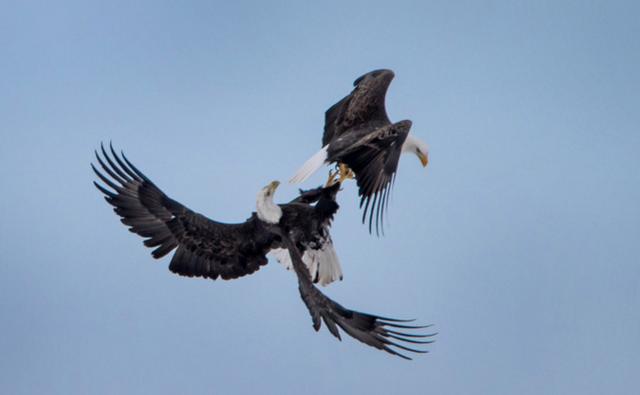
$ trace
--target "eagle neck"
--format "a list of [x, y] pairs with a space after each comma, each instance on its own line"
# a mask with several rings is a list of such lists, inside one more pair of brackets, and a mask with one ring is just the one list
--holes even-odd
[[272, 224], [277, 224], [282, 216], [282, 209], [278, 205], [273, 202], [273, 194], [267, 194], [267, 191], [261, 190], [257, 197], [257, 215], [259, 219], [265, 222]]
[[414, 137], [411, 133], [409, 133], [406, 138], [402, 146], [402, 151], [403, 153], [408, 152], [415, 152], [416, 149], [418, 145], [418, 139]]

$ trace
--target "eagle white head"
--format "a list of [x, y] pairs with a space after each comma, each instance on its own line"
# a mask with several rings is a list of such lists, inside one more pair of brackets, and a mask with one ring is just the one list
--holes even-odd
[[279, 185], [279, 181], [273, 181], [258, 192], [256, 204], [257, 208], [257, 215], [260, 220], [272, 224], [277, 224], [282, 216], [282, 210], [278, 205], [274, 203], [273, 198], [276, 190]]
[[414, 153], [419, 159], [424, 167], [426, 167], [429, 161], [428, 154], [429, 156], [429, 149], [427, 144], [415, 137], [410, 133], [407, 137], [402, 147], [402, 153]]

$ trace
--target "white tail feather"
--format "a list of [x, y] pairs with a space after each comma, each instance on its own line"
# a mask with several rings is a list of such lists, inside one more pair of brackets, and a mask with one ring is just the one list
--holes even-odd
[[[302, 259], [309, 271], [311, 278], [320, 285], [325, 286], [336, 280], [342, 280], [343, 275], [339, 261], [331, 240], [324, 244], [320, 250], [309, 249], [304, 252]], [[283, 248], [271, 249], [270, 253], [288, 270], [292, 270], [293, 266], [291, 260], [288, 250]]]
[[280, 263], [284, 266], [286, 270], [290, 270], [293, 268], [291, 259], [288, 250], [284, 248], [276, 248], [270, 250], [269, 253], [270, 254]]
[[339, 260], [332, 243], [331, 239], [328, 239], [322, 246], [321, 250], [312, 250], [318, 263], [317, 281], [320, 285], [324, 286], [336, 280], [342, 280], [343, 276]]
[[327, 158], [328, 145], [326, 145], [305, 162], [302, 166], [290, 180], [289, 182], [295, 184], [303, 182], [319, 169], [319, 168], [323, 166]]

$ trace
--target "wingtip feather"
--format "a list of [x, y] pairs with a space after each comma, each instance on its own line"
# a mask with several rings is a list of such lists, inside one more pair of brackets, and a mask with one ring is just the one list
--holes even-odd
[[289, 181], [289, 183], [294, 184], [302, 183], [307, 179], [321, 167], [325, 162], [327, 158], [328, 145], [325, 145], [322, 149], [317, 152], [304, 163], [300, 169], [293, 175]]

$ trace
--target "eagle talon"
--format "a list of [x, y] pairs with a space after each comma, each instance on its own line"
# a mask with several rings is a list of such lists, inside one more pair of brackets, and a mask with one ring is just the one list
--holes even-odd
[[339, 166], [339, 178], [338, 182], [342, 183], [346, 180], [353, 179], [355, 178], [355, 173], [346, 165], [342, 163]]
[[330, 169], [329, 174], [325, 187], [330, 187], [334, 185], [337, 182], [336, 177], [339, 173], [336, 169], [336, 171], [331, 170]]

